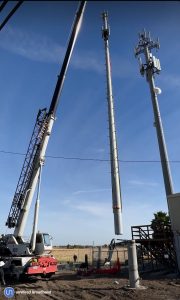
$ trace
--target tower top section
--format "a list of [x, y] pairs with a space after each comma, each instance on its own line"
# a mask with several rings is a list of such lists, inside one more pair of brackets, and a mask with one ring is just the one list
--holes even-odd
[[[159, 49], [160, 47], [159, 39], [155, 40], [157, 41], [152, 40], [151, 35], [150, 37], [150, 32], [146, 32], [144, 28], [144, 31], [141, 33], [139, 33], [139, 39], [137, 47], [136, 46], [134, 50], [135, 54], [135, 57], [138, 57], [139, 62], [140, 72], [143, 77], [146, 72], [147, 82], [149, 79], [148, 71], [149, 73], [149, 71], [153, 74], [159, 74], [161, 70], [160, 60], [154, 56], [153, 55], [150, 50], [154, 48]], [[141, 57], [139, 57], [137, 56], [143, 53], [145, 56], [145, 61], [143, 64]]]
[[146, 32], [145, 29], [144, 29], [142, 33], [139, 33], [139, 39], [138, 44], [135, 48], [134, 50], [136, 58], [139, 54], [146, 52], [145, 51], [145, 49], [148, 49], [151, 53], [151, 49], [155, 48], [158, 49], [160, 48], [159, 38], [158, 37], [156, 41], [153, 41], [150, 35], [150, 32]]
[[102, 29], [102, 38], [105, 40], [103, 41], [107, 41], [109, 37], [110, 33], [110, 28], [108, 22], [108, 14], [107, 12], [103, 12], [102, 15], [103, 21], [104, 23]]

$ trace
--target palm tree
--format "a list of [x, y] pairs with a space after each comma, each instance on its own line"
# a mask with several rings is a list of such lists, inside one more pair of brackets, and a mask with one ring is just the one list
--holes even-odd
[[154, 219], [152, 219], [151, 224], [151, 228], [152, 228], [154, 232], [153, 234], [153, 238], [164, 238], [171, 237], [172, 235], [170, 219], [168, 214], [162, 211], [158, 211], [157, 213], [154, 213]]

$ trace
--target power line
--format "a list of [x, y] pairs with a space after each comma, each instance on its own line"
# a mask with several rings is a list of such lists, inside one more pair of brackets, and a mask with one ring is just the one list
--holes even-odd
[[0, 149], [0, 153], [9, 154], [16, 155], [20, 155], [24, 156], [27, 154], [22, 153], [9, 151], [1, 150]]
[[47, 158], [60, 159], [69, 160], [73, 160], [88, 161], [98, 161], [103, 162], [107, 162], [111, 161], [109, 159], [105, 159], [91, 158], [86, 158], [76, 157], [72, 157], [56, 156], [46, 156]]
[[[74, 157], [56, 156], [48, 155], [44, 157], [49, 158], [56, 159], [71, 160], [88, 161], [105, 162], [109, 162], [112, 160], [108, 159], [92, 158], [85, 157], [87, 158], [79, 157]], [[120, 158], [119, 162], [124, 163], [159, 163], [162, 161], [158, 160], [121, 160]], [[17, 152], [10, 151], [0, 150], [0, 153], [8, 154], [13, 155], [18, 155], [23, 156], [27, 155], [25, 153]], [[174, 163], [180, 163], [180, 160], [170, 160], [167, 162]]]

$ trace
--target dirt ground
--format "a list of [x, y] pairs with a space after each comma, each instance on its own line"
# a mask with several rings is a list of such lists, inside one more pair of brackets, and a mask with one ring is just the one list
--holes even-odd
[[[32, 279], [28, 282], [8, 285], [14, 288], [16, 294], [10, 299], [27, 300], [36, 300], [34, 299], [43, 300], [47, 299], [60, 300], [70, 300], [76, 299], [93, 300], [99, 299], [110, 300], [132, 299], [141, 300], [180, 300], [180, 279], [175, 278], [172, 274], [167, 275], [149, 274], [142, 276], [144, 277], [141, 281], [141, 285], [145, 286], [148, 289], [138, 290], [132, 290], [126, 288], [129, 283], [127, 275], [120, 274], [115, 276], [95, 275], [87, 277], [78, 276], [72, 271], [64, 271], [60, 271], [50, 279]], [[3, 295], [4, 289], [2, 286], [0, 293], [0, 299], [8, 299]]]

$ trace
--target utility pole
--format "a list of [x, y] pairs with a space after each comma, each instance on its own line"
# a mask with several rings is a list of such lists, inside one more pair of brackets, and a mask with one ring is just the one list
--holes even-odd
[[154, 124], [156, 128], [157, 135], [158, 141], [162, 167], [164, 182], [166, 194], [167, 197], [173, 194], [173, 187], [167, 150], [164, 136], [163, 129], [160, 112], [158, 102], [157, 94], [161, 94], [161, 90], [155, 86], [155, 82], [154, 80], [155, 74], [159, 74], [161, 70], [160, 63], [159, 59], [152, 55], [151, 50], [154, 48], [159, 49], [160, 47], [159, 40], [155, 41], [152, 40], [149, 32], [147, 33], [144, 29], [144, 33], [139, 34], [139, 39], [137, 47], [135, 47], [135, 54], [136, 58], [139, 54], [143, 53], [145, 57], [145, 62], [144, 64], [139, 56], [140, 72], [142, 76], [146, 75], [146, 79], [149, 84], [154, 115], [154, 120], [155, 120]]
[[120, 181], [119, 170], [118, 153], [116, 133], [115, 124], [114, 110], [113, 95], [112, 89], [111, 68], [110, 60], [109, 45], [109, 39], [110, 31], [108, 23], [108, 15], [105, 11], [102, 15], [103, 20], [102, 37], [104, 40], [105, 51], [106, 67], [107, 90], [108, 113], [109, 125], [110, 152], [111, 166], [111, 171], [112, 193], [112, 198], [114, 218], [114, 222], [115, 234], [119, 235], [123, 234], [122, 223], [122, 205], [121, 196]]

